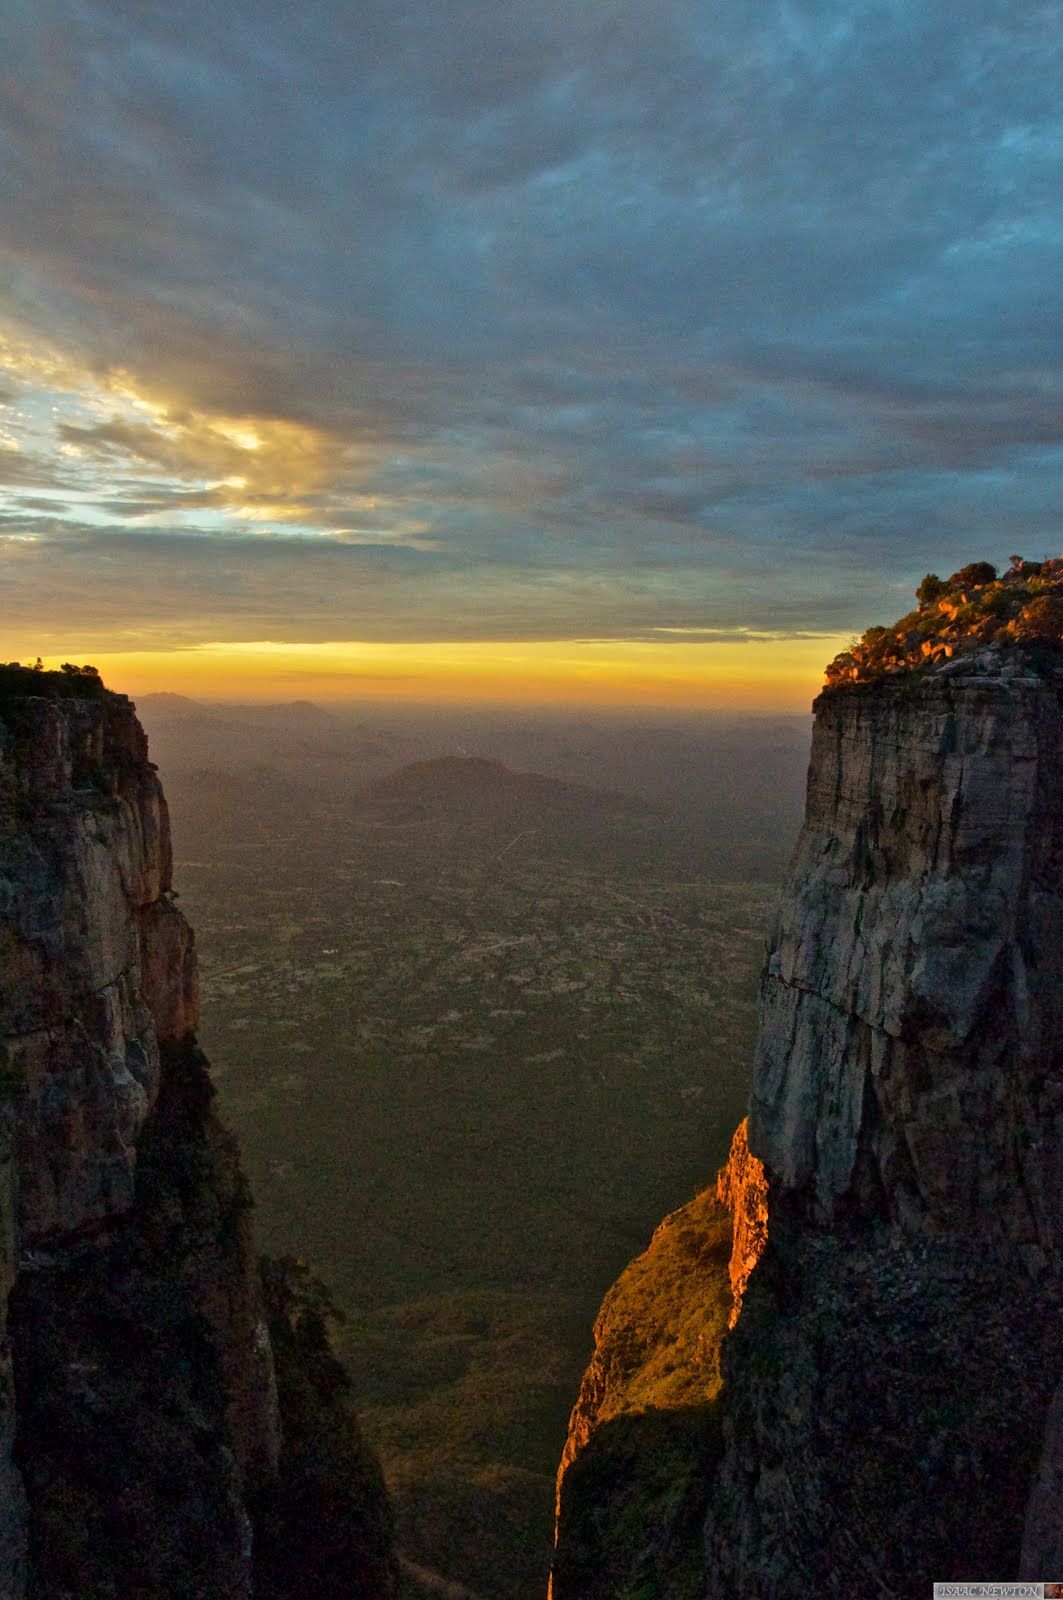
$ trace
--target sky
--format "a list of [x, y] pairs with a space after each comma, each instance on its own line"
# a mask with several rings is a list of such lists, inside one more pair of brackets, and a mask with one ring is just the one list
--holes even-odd
[[301, 0], [3, 0], [0, 143], [0, 659], [95, 660], [116, 687], [249, 697], [420, 696], [802, 708], [848, 636], [905, 612], [920, 576], [978, 560], [1057, 553], [1063, 452], [1062, 6], [1055, 3], [907, 0]]

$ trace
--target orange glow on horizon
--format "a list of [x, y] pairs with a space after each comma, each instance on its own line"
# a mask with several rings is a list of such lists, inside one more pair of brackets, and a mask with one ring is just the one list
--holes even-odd
[[[77, 651], [72, 659], [93, 661], [109, 687], [131, 695], [168, 690], [204, 700], [280, 700], [306, 698], [322, 701], [383, 700], [610, 706], [639, 705], [748, 711], [805, 712], [821, 687], [824, 666], [847, 642], [840, 636], [707, 641], [347, 642], [300, 644], [267, 641], [207, 644], [172, 650], [113, 652]], [[46, 658], [45, 666], [58, 666], [61, 658]]]

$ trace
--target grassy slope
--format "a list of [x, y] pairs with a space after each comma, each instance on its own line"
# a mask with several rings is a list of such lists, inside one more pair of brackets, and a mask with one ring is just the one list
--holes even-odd
[[555, 1590], [559, 1600], [698, 1600], [703, 1587], [702, 1528], [712, 1470], [720, 1448], [719, 1425], [712, 1403], [720, 1389], [720, 1350], [732, 1304], [728, 1266], [732, 1240], [731, 1214], [716, 1200], [714, 1187], [665, 1220], [644, 1253], [630, 1264], [606, 1296], [595, 1325], [595, 1353], [575, 1413], [593, 1431], [566, 1471], [562, 1489], [562, 1538], [556, 1555]]

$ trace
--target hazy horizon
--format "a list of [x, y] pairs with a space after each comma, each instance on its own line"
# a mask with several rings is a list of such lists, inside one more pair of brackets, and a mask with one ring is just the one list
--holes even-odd
[[119, 690], [136, 704], [143, 702], [155, 709], [171, 704], [213, 711], [286, 711], [306, 706], [336, 718], [376, 718], [394, 715], [397, 720], [420, 716], [465, 716], [479, 720], [492, 719], [522, 723], [594, 724], [598, 722], [617, 723], [730, 727], [747, 723], [811, 723], [811, 706], [802, 711], [667, 704], [513, 702], [504, 700], [448, 701], [409, 698], [399, 699], [359, 697], [329, 699], [304, 695], [246, 698], [184, 694], [176, 690]]
[[[130, 695], [172, 692], [205, 702], [264, 702], [306, 699], [328, 704], [381, 702], [538, 708], [710, 712], [803, 714], [821, 688], [825, 663], [848, 643], [845, 637], [818, 636], [788, 643], [753, 641], [699, 648], [596, 641], [567, 641], [554, 646], [516, 641], [459, 646], [405, 644], [380, 653], [393, 665], [390, 671], [367, 668], [367, 647], [265, 645], [257, 651], [230, 646], [213, 649], [125, 653], [69, 650], [41, 657], [45, 666], [54, 669], [68, 659], [97, 665], [107, 686]], [[33, 660], [37, 652], [25, 650], [23, 659]]]

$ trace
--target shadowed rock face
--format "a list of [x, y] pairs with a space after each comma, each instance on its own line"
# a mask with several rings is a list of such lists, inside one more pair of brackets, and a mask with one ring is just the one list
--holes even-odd
[[[673, 1568], [667, 1534], [657, 1542], [658, 1600], [849, 1600], [858, 1593], [917, 1600], [934, 1579], [1048, 1577], [1062, 1537], [1060, 1194], [1063, 1190], [1063, 680], [1058, 655], [986, 650], [927, 673], [829, 691], [817, 703], [806, 818], [767, 953], [748, 1148], [765, 1166], [767, 1194], [721, 1180], [720, 1197], [737, 1213], [730, 1275], [742, 1310], [721, 1349], [722, 1392], [697, 1427], [718, 1443], [674, 1475], [671, 1525], [700, 1507], [697, 1573]], [[583, 1452], [568, 1469], [557, 1547], [574, 1570], [587, 1541], [608, 1549], [612, 1572], [629, 1573], [634, 1539], [643, 1572], [653, 1568], [636, 1513], [609, 1486], [630, 1477], [641, 1447], [581, 1420]], [[615, 1600], [640, 1591], [619, 1581], [588, 1591]], [[707, 1286], [691, 1282], [691, 1306]]]
[[386, 1600], [395, 1591], [389, 1520], [382, 1482], [342, 1401], [346, 1379], [329, 1353], [326, 1334], [286, 1353], [284, 1399], [293, 1432], [283, 1452], [273, 1354], [250, 1224], [251, 1202], [235, 1142], [215, 1115], [208, 1063], [195, 1041], [198, 999], [193, 936], [172, 900], [170, 835], [165, 801], [132, 705], [124, 698], [59, 676], [0, 673], [0, 1319], [0, 1600], [252, 1600], [253, 1593], [284, 1600], [300, 1586], [286, 1568], [287, 1550], [298, 1535], [315, 1564], [315, 1593]]
[[80, 1592], [177, 1593], [197, 1583], [220, 1596], [250, 1594], [248, 1486], [276, 1471], [279, 1443], [275, 1390], [249, 1222], [249, 1203], [235, 1145], [213, 1116], [207, 1064], [195, 1045], [198, 999], [192, 932], [171, 900], [171, 848], [166, 804], [131, 703], [103, 692], [88, 698], [23, 696], [0, 702], [0, 1021], [4, 1052], [9, 1340], [16, 1384], [7, 1393], [4, 1595]]

